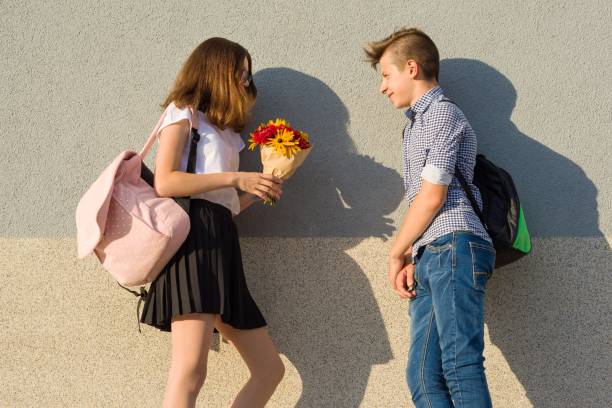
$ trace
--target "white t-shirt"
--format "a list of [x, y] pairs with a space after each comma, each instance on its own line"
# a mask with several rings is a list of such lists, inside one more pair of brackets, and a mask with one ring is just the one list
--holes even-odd
[[[239, 152], [244, 148], [245, 144], [239, 134], [229, 128], [221, 130], [212, 124], [203, 112], [198, 111], [199, 119], [198, 133], [201, 135], [197, 147], [195, 174], [203, 174], [238, 171], [239, 165]], [[240, 205], [237, 190], [232, 186], [190, 196], [203, 199], [225, 206], [236, 216], [240, 211]], [[159, 132], [166, 127], [181, 120], [188, 119], [191, 123], [191, 113], [188, 107], [181, 109], [177, 108], [173, 102], [168, 107], [166, 115], [160, 127]], [[180, 171], [186, 171], [191, 135], [189, 141], [185, 146], [180, 165]]]

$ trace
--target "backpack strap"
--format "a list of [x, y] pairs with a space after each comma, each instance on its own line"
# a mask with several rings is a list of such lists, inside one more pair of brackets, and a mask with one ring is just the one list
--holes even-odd
[[157, 137], [157, 135], [165, 117], [167, 112], [167, 107], [162, 113], [156, 125], [150, 134], [145, 144], [139, 154], [142, 160], [147, 156]]
[[[186, 171], [188, 173], [195, 173], [195, 170], [197, 158], [197, 146], [200, 139], [200, 135], [198, 131], [199, 121], [199, 113], [195, 111], [190, 107], [191, 113], [192, 118], [190, 135], [188, 159]], [[189, 196], [185, 197], [175, 197], [175, 201], [184, 209], [187, 214], [189, 214], [190, 202], [190, 197]]]
[[[157, 138], [158, 133], [161, 126], [166, 115], [168, 108], [166, 108], [162, 113], [156, 125], [150, 134], [145, 144], [139, 154], [142, 160], [147, 156], [154, 143]], [[199, 129], [199, 116], [198, 112], [193, 109], [193, 107], [189, 106], [191, 114], [191, 129]], [[198, 138], [199, 141], [199, 135]]]
[[147, 292], [144, 286], [140, 286], [140, 293], [130, 289], [124, 286], [117, 282], [120, 287], [126, 290], [139, 298], [137, 306], [137, 317], [138, 327], [139, 333], [141, 333], [140, 318], [140, 308], [142, 303], [146, 298], [148, 293]]
[[[463, 175], [459, 169], [458, 164], [455, 167], [455, 175], [459, 181], [462, 188], [466, 194], [474, 211], [480, 220], [484, 227], [488, 230], [487, 224], [485, 223], [483, 214], [478, 206], [475, 198], [468, 184]], [[446, 102], [458, 106], [455, 102], [445, 97], [438, 102]], [[408, 125], [406, 125], [402, 132], [402, 140], [405, 136], [405, 132]]]
[[[455, 169], [455, 175], [460, 183], [462, 188], [466, 194], [469, 201], [474, 211], [480, 220], [486, 230], [488, 230], [488, 226], [484, 220], [484, 216], [482, 212], [478, 206], [477, 202], [465, 178], [461, 172], [457, 163]], [[446, 102], [458, 106], [455, 102], [445, 97], [438, 102]]]
[[189, 173], [195, 173], [195, 169], [197, 157], [197, 146], [200, 139], [200, 135], [197, 129], [192, 127], [191, 130], [191, 137], [189, 150], [187, 167], [186, 172]]
[[455, 175], [459, 181], [461, 186], [466, 194], [474, 211], [480, 220], [486, 230], [488, 230], [488, 226], [484, 220], [484, 217], [482, 212], [478, 206], [475, 198], [472, 191], [463, 175], [456, 164], [455, 171]]
[[[200, 134], [198, 133], [199, 123], [199, 113], [190, 106], [189, 107], [191, 113], [190, 130], [191, 128], [188, 144], [188, 160], [185, 172], [190, 173], [195, 173], [197, 154], [197, 145], [200, 139]], [[141, 152], [139, 153], [142, 163], [141, 176], [149, 185], [154, 186], [154, 174], [144, 163], [144, 159], [148, 153], [157, 138], [160, 127], [167, 112], [167, 108], [162, 114], [157, 124], [151, 133]], [[175, 200], [188, 214], [189, 210], [189, 197], [174, 197]]]
[[[186, 173], [195, 173], [197, 157], [197, 146], [200, 139], [200, 135], [198, 131], [199, 125], [199, 113], [189, 106], [191, 114], [189, 150]], [[147, 155], [157, 138], [159, 130], [167, 112], [167, 107], [162, 114], [155, 127], [151, 133], [139, 155], [143, 161]], [[139, 332], [141, 333], [140, 316], [140, 309], [141, 305], [146, 299], [148, 293], [144, 286], [139, 287], [139, 292], [130, 289], [117, 282], [120, 287], [126, 290], [139, 298], [137, 305], [137, 319]], [[174, 199], [179, 206], [189, 215], [190, 197], [186, 197], [175, 197]], [[143, 168], [147, 167], [143, 163]], [[145, 170], [150, 173], [150, 170]], [[152, 179], [152, 173], [150, 178]]]

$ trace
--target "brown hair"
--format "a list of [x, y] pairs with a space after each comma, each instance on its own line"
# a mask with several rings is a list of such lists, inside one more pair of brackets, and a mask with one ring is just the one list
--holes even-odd
[[374, 69], [387, 49], [394, 53], [394, 64], [402, 69], [407, 61], [412, 59], [417, 63], [422, 71], [425, 78], [438, 80], [439, 66], [439, 54], [436, 46], [429, 36], [420, 30], [415, 28], [403, 28], [396, 31], [386, 38], [382, 40], [369, 43], [364, 49], [368, 63], [369, 61]]
[[251, 74], [252, 64], [251, 57], [247, 50], [239, 44], [223, 38], [215, 37], [206, 40], [196, 47], [182, 67], [177, 76], [173, 87], [161, 106], [166, 107], [173, 102], [179, 109], [189, 105], [197, 108], [206, 114], [209, 121], [220, 129], [230, 128], [239, 133], [244, 127], [251, 108], [255, 101], [257, 90], [252, 80], [246, 88], [240, 82], [245, 57], [248, 61], [249, 76]]

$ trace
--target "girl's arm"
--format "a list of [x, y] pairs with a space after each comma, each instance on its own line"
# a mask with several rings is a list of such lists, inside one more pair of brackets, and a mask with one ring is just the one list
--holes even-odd
[[163, 197], [185, 197], [226, 187], [233, 187], [255, 195], [264, 200], [271, 196], [279, 200], [282, 192], [280, 186], [282, 179], [260, 173], [238, 172], [226, 172], [207, 174], [192, 174], [178, 170], [185, 145], [188, 139], [190, 125], [188, 120], [182, 120], [164, 128], [159, 136], [160, 140], [156, 158], [154, 183], [157, 194]]

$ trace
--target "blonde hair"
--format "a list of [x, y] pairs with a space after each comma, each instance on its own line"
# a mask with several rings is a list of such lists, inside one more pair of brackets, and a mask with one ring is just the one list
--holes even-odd
[[379, 63], [384, 53], [388, 50], [394, 54], [394, 64], [402, 70], [407, 60], [414, 60], [419, 66], [425, 78], [438, 80], [439, 68], [439, 55], [437, 47], [430, 37], [420, 30], [415, 28], [403, 28], [396, 31], [384, 39], [379, 41], [370, 42], [364, 49], [368, 63], [369, 61], [374, 69]]
[[251, 74], [252, 64], [251, 57], [247, 50], [239, 44], [223, 38], [215, 37], [206, 40], [196, 47], [180, 70], [173, 86], [162, 105], [163, 109], [173, 102], [179, 109], [189, 105], [195, 107], [206, 114], [211, 123], [221, 129], [230, 128], [237, 132], [241, 131], [245, 125], [257, 94], [257, 90], [252, 80], [246, 88], [240, 82], [245, 57], [248, 62], [248, 73]]

